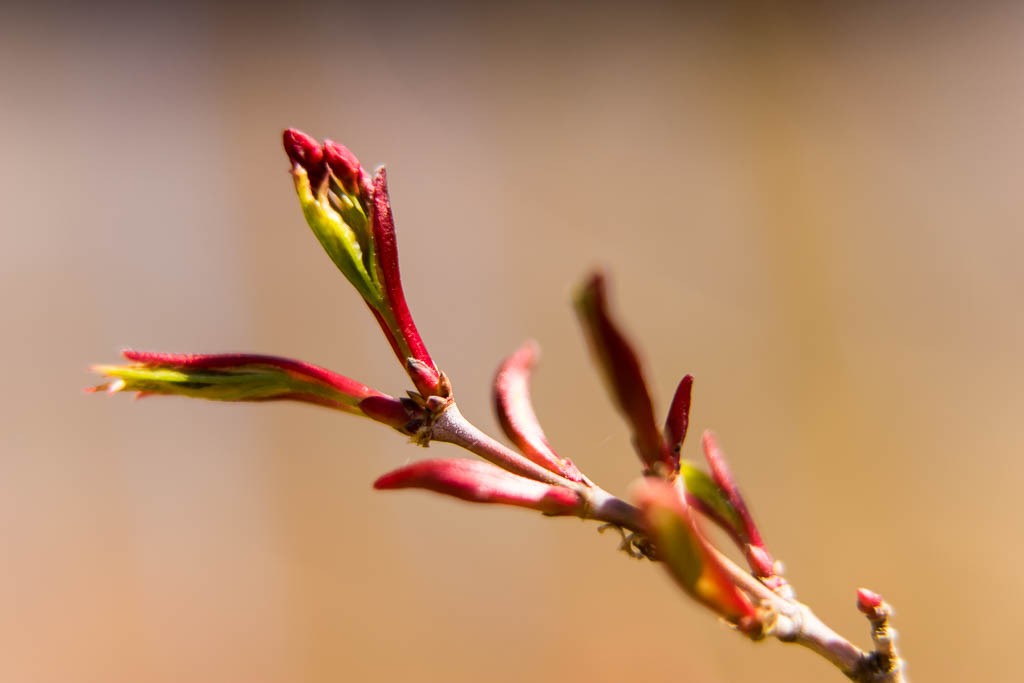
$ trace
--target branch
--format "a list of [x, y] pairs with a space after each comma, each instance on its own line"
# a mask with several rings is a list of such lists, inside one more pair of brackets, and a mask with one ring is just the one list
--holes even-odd
[[[773, 637], [781, 642], [797, 644], [811, 650], [831, 663], [850, 679], [863, 683], [906, 683], [902, 661], [897, 654], [894, 642], [895, 633], [889, 625], [890, 607], [867, 590], [858, 591], [859, 606], [871, 620], [875, 649], [868, 653], [839, 634], [818, 617], [810, 607], [791, 596], [791, 591], [777, 592], [714, 547], [708, 546], [716, 561], [736, 586], [756, 603], [762, 615], [763, 628], [755, 637]], [[500, 443], [468, 421], [452, 402], [433, 424], [433, 439], [459, 446], [491, 462], [536, 480], [573, 489], [587, 502], [588, 512], [585, 517], [629, 531], [632, 535], [626, 542], [629, 547], [645, 549], [639, 555], [658, 562], [657, 550], [645, 539], [646, 531], [638, 508], [596, 486], [567, 480], [532, 463]], [[872, 604], [872, 595], [878, 600]]]
[[[539, 350], [530, 342], [505, 360], [494, 381], [494, 400], [501, 426], [519, 451], [507, 447], [469, 422], [456, 405], [448, 378], [433, 362], [409, 310], [399, 271], [397, 236], [383, 169], [371, 179], [351, 151], [330, 141], [321, 143], [294, 129], [283, 134], [297, 195], [308, 224], [330, 258], [366, 303], [416, 390], [399, 399], [332, 371], [291, 359], [255, 354], [190, 355], [126, 352], [127, 365], [94, 367], [108, 379], [99, 388], [111, 393], [134, 391], [139, 395], [172, 394], [221, 401], [303, 401], [375, 420], [426, 446], [432, 441], [451, 443], [491, 463], [464, 458], [418, 461], [381, 476], [374, 485], [377, 489], [422, 488], [475, 503], [516, 505], [554, 516], [573, 516], [598, 521], [623, 533], [622, 549], [633, 556], [659, 562], [685, 592], [754, 640], [770, 637], [809, 648], [858, 683], [905, 683], [904, 664], [896, 648], [890, 606], [871, 590], [858, 590], [857, 606], [871, 624], [874, 649], [865, 652], [838, 634], [795, 597], [768, 548], [714, 437], [708, 432], [702, 440], [710, 474], [679, 458], [688, 427], [693, 377], [681, 379], [662, 429], [657, 419], [639, 354], [609, 311], [604, 277], [593, 276], [577, 297], [577, 308], [588, 340], [616, 406], [629, 423], [645, 475], [633, 489], [634, 506], [593, 483], [571, 460], [559, 456], [544, 434], [530, 401], [529, 380]], [[700, 528], [701, 518], [720, 524], [743, 554], [750, 570], [741, 567], [717, 549]]]

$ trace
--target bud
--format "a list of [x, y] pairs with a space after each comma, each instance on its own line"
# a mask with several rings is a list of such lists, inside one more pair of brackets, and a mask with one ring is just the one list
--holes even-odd
[[583, 481], [583, 477], [577, 467], [570, 461], [557, 455], [549, 444], [532, 407], [529, 384], [530, 375], [539, 354], [539, 348], [535, 342], [528, 341], [502, 363], [493, 381], [493, 395], [495, 410], [502, 428], [508, 437], [528, 459], [550, 471], [577, 482]]
[[318, 193], [326, 177], [328, 169], [321, 146], [315, 139], [296, 129], [286, 129], [283, 134], [283, 143], [287, 154], [293, 165], [306, 169], [314, 194]]
[[403, 433], [411, 436], [416, 434], [419, 428], [424, 424], [425, 416], [422, 410], [409, 402], [387, 396], [370, 396], [360, 401], [358, 405], [363, 414], [376, 421], [389, 426]]
[[880, 595], [866, 588], [859, 588], [857, 591], [857, 605], [859, 610], [863, 613], [870, 616], [874, 615], [883, 605], [883, 600]]
[[367, 175], [356, 156], [346, 147], [331, 140], [325, 140], [323, 146], [323, 158], [331, 174], [337, 181], [340, 187], [345, 193], [367, 197], [371, 194], [371, 190]]
[[635, 448], [649, 474], [657, 473], [666, 478], [676, 474], [679, 460], [671, 454], [654, 419], [653, 406], [637, 353], [609, 314], [604, 276], [599, 273], [593, 275], [584, 285], [576, 297], [576, 309], [593, 354], [596, 358], [612, 397], [618, 408], [631, 425]]
[[755, 608], [747, 596], [736, 585], [722, 566], [699, 530], [689, 507], [685, 502], [681, 486], [648, 477], [641, 480], [634, 488], [634, 497], [640, 510], [645, 532], [654, 544], [657, 556], [680, 587], [696, 599], [732, 623], [738, 624], [750, 622], [756, 618]]
[[674, 458], [677, 462], [688, 430], [692, 391], [693, 379], [692, 375], [685, 375], [678, 385], [668, 412], [664, 429], [665, 440]]
[[728, 533], [737, 546], [743, 547], [746, 543], [741, 519], [715, 481], [706, 473], [694, 465], [682, 460], [680, 472], [684, 483], [687, 503]]
[[742, 538], [751, 544], [763, 547], [764, 544], [759, 531], [740, 492], [722, 451], [713, 432], [708, 430], [703, 433], [702, 444], [705, 456], [711, 470], [712, 477], [738, 516], [741, 522]]
[[374, 489], [422, 488], [471, 502], [512, 505], [537, 510], [548, 515], [578, 515], [583, 513], [585, 506], [579, 495], [570, 489], [546, 484], [510, 473], [486, 462], [467, 459], [446, 459], [421, 461], [398, 469], [381, 476], [374, 484]]
[[744, 554], [748, 564], [754, 575], [762, 578], [771, 577], [776, 574], [775, 560], [767, 550], [762, 546], [757, 546], [749, 544], [744, 549]]
[[437, 395], [440, 391], [440, 377], [439, 373], [433, 366], [415, 358], [410, 357], [406, 359], [406, 369], [415, 386], [421, 390], [427, 396]]
[[311, 229], [325, 251], [349, 282], [353, 285], [368, 304], [375, 308], [380, 307], [383, 301], [383, 296], [379, 286], [371, 276], [364, 260], [364, 250], [359, 236], [352, 227], [332, 205], [327, 196], [317, 196], [311, 183], [311, 179], [304, 167], [296, 166], [293, 170], [293, 177], [297, 194], [306, 220]]
[[[440, 375], [419, 333], [407, 304], [401, 280], [395, 225], [389, 197], [386, 169], [380, 168], [373, 179], [371, 224], [373, 242], [375, 249], [375, 275], [383, 290], [384, 303], [380, 310], [385, 333], [394, 339], [397, 355], [405, 363], [410, 376], [420, 393], [425, 396], [436, 395], [440, 387], [434, 379]], [[407, 358], [413, 358], [418, 364], [410, 365]]]
[[94, 366], [92, 370], [107, 377], [109, 381], [87, 391], [115, 393], [133, 391], [141, 395], [177, 395], [221, 401], [260, 402], [278, 400], [292, 400], [321, 405], [354, 414], [363, 415], [359, 402], [371, 397], [396, 400], [356, 381], [320, 367], [292, 359], [253, 354], [218, 354], [210, 355], [157, 353], [126, 350], [122, 354], [132, 364], [119, 366]]
[[[355, 155], [342, 145], [329, 140], [322, 145], [300, 131], [289, 129], [283, 135], [285, 150], [294, 165], [292, 171], [296, 189], [306, 221], [331, 259], [368, 305], [399, 360], [404, 364], [409, 357], [420, 365], [406, 367], [417, 390], [425, 397], [441, 393], [440, 375], [420, 336], [407, 305], [401, 281], [394, 223], [388, 194], [386, 175], [382, 168], [371, 183]], [[322, 179], [329, 174], [332, 181], [325, 191]]]

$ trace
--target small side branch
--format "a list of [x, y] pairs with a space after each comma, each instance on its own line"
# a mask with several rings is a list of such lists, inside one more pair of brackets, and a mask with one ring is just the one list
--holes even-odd
[[896, 644], [897, 633], [891, 626], [890, 619], [893, 613], [892, 607], [875, 592], [862, 588], [857, 591], [857, 608], [866, 615], [871, 626], [871, 637], [875, 648], [863, 661], [856, 680], [865, 682], [908, 683], [904, 673], [904, 663], [899, 654]]
[[896, 633], [889, 622], [893, 609], [876, 594], [862, 589], [858, 593], [858, 607], [868, 618], [872, 627], [873, 651], [866, 652], [843, 637], [826, 624], [805, 604], [778, 594], [724, 555], [719, 554], [718, 559], [737, 585], [759, 603], [765, 614], [765, 637], [771, 636], [782, 642], [796, 643], [811, 650], [830, 662], [850, 679], [859, 683], [907, 683], [903, 662], [895, 646]]

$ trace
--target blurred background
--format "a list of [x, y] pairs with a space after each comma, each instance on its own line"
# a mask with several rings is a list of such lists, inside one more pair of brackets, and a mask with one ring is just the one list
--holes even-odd
[[[689, 456], [696, 459], [699, 430], [716, 429], [769, 540], [803, 599], [840, 632], [867, 646], [867, 626], [853, 607], [855, 587], [870, 586], [894, 603], [911, 678], [923, 681], [999, 680], [1018, 639], [1023, 520], [1020, 512], [1024, 238], [1024, 6], [1013, 3], [816, 3], [814, 9], [696, 8], [677, 3], [445, 4], [46, 5], [0, 8], [0, 274], [6, 378], [0, 409], [0, 680], [13, 682], [342, 681], [841, 681], [841, 676], [806, 650], [739, 639], [679, 593], [659, 568], [625, 558], [592, 525], [410, 492], [374, 493], [369, 484], [386, 470], [426, 455], [375, 424], [303, 405], [230, 405], [83, 395], [90, 363], [115, 361], [122, 346], [168, 351], [277, 353], [322, 364], [395, 394], [407, 385], [365, 309], [317, 246], [299, 213], [278, 136], [289, 125], [348, 144], [368, 166], [388, 163], [409, 300], [434, 356], [453, 379], [464, 413], [494, 433], [488, 386], [498, 361], [528, 336], [540, 340], [545, 357], [533, 384], [537, 409], [554, 444], [607, 488], [623, 494], [639, 471], [626, 435], [591, 368], [568, 302], [575, 286], [597, 265], [612, 273], [614, 308], [640, 344], [662, 409], [684, 372], [697, 376]], [[439, 444], [428, 455], [458, 455]]]

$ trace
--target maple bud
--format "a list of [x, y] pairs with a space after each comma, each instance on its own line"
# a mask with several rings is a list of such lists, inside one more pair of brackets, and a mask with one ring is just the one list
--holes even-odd
[[529, 386], [530, 373], [539, 355], [539, 347], [531, 341], [524, 344], [501, 364], [493, 383], [493, 394], [495, 409], [501, 426], [505, 433], [528, 459], [550, 471], [577, 482], [584, 480], [582, 474], [570, 460], [558, 456], [549, 444], [532, 407]]
[[679, 485], [648, 477], [634, 485], [633, 496], [640, 510], [646, 533], [654, 545], [657, 556], [680, 587], [696, 599], [732, 623], [747, 623], [756, 618], [755, 608], [746, 595], [735, 584], [720, 563], [696, 525], [696, 521]]
[[305, 170], [315, 191], [319, 189], [327, 176], [328, 170], [321, 145], [313, 138], [302, 132], [295, 129], [286, 129], [283, 134], [283, 142], [286, 152], [294, 167], [300, 167]]
[[668, 479], [678, 472], [678, 456], [670, 452], [655, 421], [652, 402], [638, 355], [609, 313], [604, 276], [599, 273], [590, 277], [576, 296], [576, 308], [591, 349], [617, 407], [630, 424], [633, 432], [633, 444], [648, 474], [657, 474]]
[[464, 459], [445, 459], [420, 461], [395, 470], [380, 477], [374, 484], [374, 489], [420, 488], [455, 497], [470, 502], [512, 505], [537, 510], [549, 515], [580, 515], [584, 509], [584, 504], [579, 495], [570, 489], [547, 484], [516, 475], [483, 461]]
[[109, 393], [136, 392], [141, 396], [156, 395], [178, 395], [220, 401], [261, 402], [279, 400], [290, 400], [317, 404], [354, 414], [365, 415], [360, 408], [360, 402], [372, 397], [382, 401], [394, 399], [361, 383], [323, 368], [300, 361], [273, 356], [253, 354], [172, 354], [124, 350], [123, 355], [131, 364], [121, 366], [107, 365], [93, 366], [93, 371], [105, 376], [108, 381], [88, 391], [105, 391]]
[[[371, 310], [395, 354], [406, 369], [418, 392], [424, 396], [439, 395], [442, 391], [440, 374], [424, 344], [409, 310], [402, 285], [399, 267], [396, 233], [388, 192], [386, 171], [380, 169], [371, 182], [356, 156], [345, 147], [329, 140], [322, 145], [300, 131], [289, 129], [284, 134], [285, 150], [293, 164], [292, 171], [296, 190], [305, 218], [321, 245], [341, 272], [360, 294]], [[322, 178], [328, 176], [331, 182], [325, 184]]]
[[341, 191], [348, 194], [363, 197], [369, 197], [371, 190], [368, 176], [355, 155], [346, 147], [331, 140], [325, 140], [322, 148], [323, 158], [331, 175], [337, 182]]

